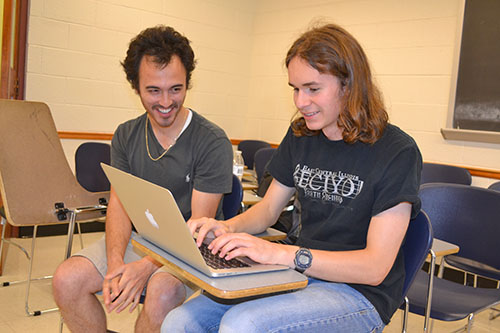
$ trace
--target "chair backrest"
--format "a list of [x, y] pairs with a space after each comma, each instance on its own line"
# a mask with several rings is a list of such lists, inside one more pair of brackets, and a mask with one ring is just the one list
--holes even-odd
[[470, 172], [464, 168], [449, 165], [430, 163], [423, 163], [421, 178], [421, 184], [432, 183], [453, 183], [458, 184], [471, 185], [472, 179]]
[[258, 183], [260, 184], [260, 182], [264, 173], [265, 168], [270, 160], [276, 149], [277, 148], [268, 147], [270, 148], [262, 148], [257, 151], [254, 156], [254, 160], [255, 170], [257, 178]]
[[111, 158], [110, 154], [111, 148], [108, 143], [92, 142], [83, 142], [77, 149], [75, 155], [75, 172], [78, 182], [87, 190], [91, 192], [101, 192], [110, 190], [110, 183], [99, 164], [102, 162], [109, 165]]
[[232, 192], [228, 193], [223, 196], [223, 206], [222, 206], [224, 217], [226, 220], [235, 216], [238, 212], [241, 207], [241, 203], [243, 198], [243, 190], [242, 185], [240, 181], [237, 176], [233, 175]]
[[258, 140], [242, 140], [238, 145], [238, 150], [242, 151], [242, 155], [244, 160], [245, 165], [249, 169], [253, 170], [254, 166], [254, 156], [257, 151], [262, 148], [266, 148], [270, 147], [270, 144], [264, 141]]
[[428, 216], [424, 211], [420, 211], [416, 217], [410, 221], [404, 242], [402, 248], [404, 254], [405, 270], [405, 279], [402, 296], [405, 297], [413, 281], [417, 274], [421, 269], [424, 262], [432, 246], [433, 238], [433, 233], [431, 223]]
[[489, 185], [488, 189], [498, 191], [500, 191], [500, 181], [493, 183], [490, 185]]
[[457, 255], [461, 257], [466, 258], [500, 269], [500, 255], [491, 249], [498, 248], [498, 235], [500, 235], [500, 192], [490, 190], [478, 187], [458, 184], [451, 184], [437, 183], [435, 184], [425, 184], [421, 186], [419, 195], [422, 201], [422, 208], [428, 215], [431, 221], [435, 237], [459, 246], [460, 250]]
[[107, 197], [105, 193], [90, 193], [80, 186], [71, 170], [65, 155], [53, 120], [48, 107], [45, 103], [9, 100], [0, 100], [0, 122], [1, 126], [0, 145], [0, 188], [8, 222], [16, 226], [61, 223], [55, 213], [55, 203], [62, 202], [66, 208], [98, 205], [100, 197]]

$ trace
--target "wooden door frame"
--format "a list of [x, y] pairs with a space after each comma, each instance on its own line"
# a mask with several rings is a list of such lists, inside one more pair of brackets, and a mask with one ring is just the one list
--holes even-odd
[[[26, 63], [27, 31], [29, 0], [4, 0], [3, 22], [2, 35], [2, 44], [0, 64], [0, 98], [23, 100], [25, 95], [25, 71]], [[8, 223], [6, 225], [6, 237], [16, 237], [18, 232], [18, 228], [10, 227]], [[0, 253], [0, 275], [2, 275], [2, 270], [6, 252], [7, 244], [5, 244], [3, 253]], [[2, 205], [2, 200], [0, 196], [0, 208]], [[2, 231], [2, 226], [0, 226], [0, 234]]]
[[2, 44], [1, 57], [1, 81], [0, 98], [17, 99], [24, 99], [25, 81], [26, 54], [27, 36], [27, 27], [29, 0], [4, 0]]

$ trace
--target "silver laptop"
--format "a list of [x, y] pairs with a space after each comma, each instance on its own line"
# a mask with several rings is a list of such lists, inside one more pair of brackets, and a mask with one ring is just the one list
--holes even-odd
[[[288, 266], [280, 265], [267, 265], [255, 263], [248, 258], [238, 258], [237, 267], [229, 268], [213, 268], [214, 263], [207, 264], [195, 242], [171, 192], [167, 189], [105, 164], [101, 163], [103, 169], [137, 231], [140, 236], [158, 247], [208, 276], [216, 277], [240, 274], [247, 274], [288, 269]], [[219, 259], [217, 255], [214, 259]]]

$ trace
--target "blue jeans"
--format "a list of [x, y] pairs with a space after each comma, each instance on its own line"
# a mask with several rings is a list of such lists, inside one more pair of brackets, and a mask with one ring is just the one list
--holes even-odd
[[169, 313], [162, 324], [162, 332], [242, 332], [246, 333], [253, 332], [383, 332], [384, 325], [378, 313], [371, 303], [360, 293], [346, 284], [327, 282], [310, 278], [308, 286], [304, 289], [290, 293], [261, 298], [233, 305], [226, 305], [218, 303], [202, 295], [187, 302]]

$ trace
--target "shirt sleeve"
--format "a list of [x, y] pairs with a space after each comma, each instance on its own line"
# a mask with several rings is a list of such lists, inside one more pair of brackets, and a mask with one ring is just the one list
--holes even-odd
[[293, 142], [294, 136], [290, 127], [287, 133], [274, 154], [267, 167], [267, 169], [272, 176], [274, 178], [282, 184], [289, 187], [294, 187], [294, 181], [293, 176], [294, 172], [293, 167], [293, 161], [291, 151], [291, 147], [293, 146]]
[[195, 170], [194, 187], [197, 190], [201, 192], [212, 193], [229, 193], [232, 189], [232, 167], [233, 155], [231, 143], [226, 137], [219, 137], [208, 145], [206, 148], [202, 148], [196, 162]]
[[127, 143], [123, 136], [123, 124], [118, 127], [113, 136], [111, 144], [111, 165], [123, 171], [130, 173], [130, 167], [127, 156], [125, 147]]
[[415, 144], [401, 150], [398, 154], [396, 154], [388, 165], [381, 179], [375, 189], [375, 199], [372, 210], [372, 217], [403, 202], [408, 202], [412, 204], [411, 218], [415, 217], [420, 210], [421, 204], [418, 195], [422, 165], [422, 158], [417, 146]]

